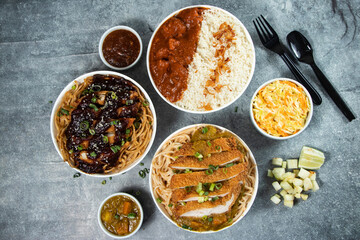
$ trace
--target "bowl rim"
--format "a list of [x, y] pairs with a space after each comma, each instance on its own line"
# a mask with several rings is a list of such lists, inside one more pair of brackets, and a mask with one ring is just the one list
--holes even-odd
[[[313, 104], [311, 96], [305, 87], [300, 83], [299, 82], [289, 78], [281, 77], [279, 78], [275, 78], [265, 82], [259, 87], [257, 89], [253, 95], [251, 99], [250, 106], [250, 115], [251, 121], [257, 130], [263, 135], [271, 139], [278, 140], [284, 140], [292, 138], [298, 135], [304, 131], [308, 126], [312, 118], [313, 114]], [[306, 122], [303, 128], [298, 132], [292, 135], [285, 137], [279, 137], [273, 136], [266, 132], [258, 126], [254, 118], [254, 115], [252, 110], [253, 104], [254, 99], [260, 90], [267, 85], [271, 84], [272, 83], [276, 81], [289, 81], [294, 83], [302, 88], [309, 99], [310, 103], [310, 110], [308, 115], [306, 119]]]
[[155, 156], [164, 144], [172, 137], [176, 134], [184, 130], [195, 127], [200, 126], [213, 126], [222, 130], [226, 130], [235, 136], [248, 151], [250, 155], [250, 157], [253, 161], [255, 165], [255, 178], [256, 178], [255, 182], [254, 191], [246, 209], [242, 215], [235, 221], [230, 225], [223, 228], [219, 230], [213, 231], [214, 230], [201, 232], [199, 231], [194, 231], [182, 228], [173, 221], [162, 207], [157, 201], [154, 194], [153, 189], [152, 182], [153, 158], [151, 162], [150, 169], [149, 183], [151, 195], [154, 202], [158, 209], [166, 219], [176, 226], [183, 230], [194, 233], [201, 234], [207, 234], [220, 232], [233, 226], [245, 217], [246, 214], [248, 213], [254, 202], [257, 194], [259, 181], [259, 176], [257, 164], [254, 156], [252, 152], [246, 143], [238, 135], [226, 128], [218, 125], [207, 123], [201, 123], [197, 124], [188, 125], [177, 130], [169, 135], [159, 146], [153, 155]]
[[[132, 236], [140, 229], [143, 222], [144, 216], [142, 205], [140, 203], [135, 197], [127, 193], [123, 192], [118, 192], [120, 193], [116, 193], [112, 194], [104, 199], [99, 206], [97, 215], [98, 223], [103, 232], [109, 236], [118, 239], [122, 239], [127, 238]], [[101, 219], [101, 210], [106, 201], [115, 196], [126, 196], [132, 199], [139, 207], [141, 215], [140, 221], [137, 227], [133, 232], [129, 234], [124, 236], [116, 235], [108, 231], [104, 226]]]
[[[84, 172], [77, 168], [71, 168], [78, 172], [92, 177], [107, 177], [119, 175], [128, 171], [135, 167], [139, 163], [143, 160], [151, 148], [153, 144], [155, 138], [157, 126], [157, 119], [155, 109], [151, 99], [149, 95], [141, 85], [131, 78], [123, 74], [117, 72], [109, 71], [95, 71], [86, 73], [78, 77], [67, 84], [58, 96], [53, 106], [50, 118], [50, 129], [52, 141], [60, 157], [64, 160], [62, 155], [59, 149], [56, 139], [56, 133], [57, 135], [55, 124], [55, 118], [56, 112], [60, 104], [63, 97], [68, 90], [73, 86], [75, 81], [79, 82], [83, 82], [84, 79], [88, 77], [96, 74], [107, 75], [115, 75], [124, 78], [129, 81], [140, 89], [140, 90], [144, 95], [149, 104], [150, 109], [153, 114], [153, 121], [152, 125], [153, 129], [152, 135], [149, 143], [143, 154], [136, 160], [125, 168], [120, 171], [116, 173], [108, 174], [102, 174], [94, 173], [96, 174], [91, 174]], [[68, 162], [64, 161], [65, 162], [70, 166]]]
[[[108, 67], [115, 70], [126, 70], [134, 66], [140, 59], [142, 54], [143, 48], [142, 40], [140, 36], [133, 28], [123, 25], [120, 25], [112, 27], [104, 32], [100, 39], [98, 48], [99, 54], [100, 57], [103, 63]], [[102, 48], [105, 38], [112, 32], [113, 32], [117, 30], [127, 30], [131, 32], [136, 36], [139, 41], [140, 45], [140, 48], [139, 53], [135, 61], [129, 65], [124, 67], [116, 67], [107, 62], [103, 54]]]
[[[177, 10], [171, 13], [164, 18], [158, 25], [154, 31], [149, 41], [147, 49], [146, 60], [147, 70], [149, 78], [154, 88], [163, 100], [173, 107], [179, 110], [187, 113], [200, 114], [204, 114], [216, 112], [221, 110], [229, 106], [241, 97], [245, 91], [248, 87], [253, 77], [255, 69], [256, 59], [255, 48], [250, 34], [245, 26], [236, 16], [222, 8], [210, 5], [192, 5]], [[249, 41], [252, 48], [253, 55], [251, 71], [247, 82], [244, 87], [235, 98], [231, 101], [216, 109], [208, 111], [202, 111], [188, 110], [180, 107], [175, 104], [170, 102], [166, 97], [161, 94], [153, 80], [150, 70], [150, 65], [149, 61], [151, 45], [156, 34], [160, 28], [167, 20], [183, 10], [191, 8], [197, 8], [195, 7], [213, 8], [222, 11], [231, 16], [239, 23], [244, 30], [246, 37]]]

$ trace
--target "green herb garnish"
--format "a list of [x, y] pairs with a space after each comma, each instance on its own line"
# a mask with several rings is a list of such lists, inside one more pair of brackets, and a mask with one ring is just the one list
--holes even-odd
[[114, 218], [117, 219], [119, 219], [120, 216], [117, 214], [115, 214]]
[[140, 126], [140, 122], [135, 122], [134, 125], [135, 129], [138, 129]]
[[80, 126], [80, 130], [84, 131], [88, 129], [90, 124], [89, 123], [88, 121], [82, 121], [81, 123], [80, 121], [79, 128]]
[[104, 135], [102, 140], [103, 140], [104, 143], [108, 143], [108, 137], [105, 135]]
[[79, 173], [75, 173], [73, 176], [73, 178], [77, 178], [81, 176], [81, 174]]
[[211, 146], [212, 145], [210, 141], [207, 141], [207, 144], [210, 148]]
[[90, 155], [92, 157], [96, 157], [98, 155], [94, 152], [91, 152]]
[[192, 230], [192, 228], [190, 226], [186, 225], [182, 225], [182, 228], [190, 230]]
[[167, 205], [169, 206], [167, 207], [173, 207], [173, 204], [171, 203]]
[[203, 127], [205, 128], [202, 128], [202, 133], [204, 134], [208, 132], [208, 128], [207, 127]]
[[106, 183], [106, 180], [104, 180], [100, 183], [103, 185], [107, 184]]
[[130, 134], [131, 130], [130, 129], [126, 129], [125, 133], [128, 134]]
[[89, 133], [92, 135], [95, 135], [95, 130], [93, 129], [89, 129]]
[[72, 149], [71, 149], [69, 150], [69, 154], [71, 154], [75, 151]]
[[139, 173], [138, 173], [141, 178], [145, 178], [146, 176], [146, 172], [144, 170], [140, 170]]
[[72, 88], [74, 91], [76, 89], [76, 85], [73, 85]]
[[157, 202], [160, 203], [162, 203], [163, 200], [161, 198], [157, 198]]
[[77, 150], [81, 151], [82, 149], [83, 151], [83, 146], [81, 145], [80, 144], [77, 148]]
[[239, 111], [238, 110], [238, 106], [235, 107], [235, 112]]
[[207, 220], [210, 222], [214, 221], [213, 220], [212, 216], [211, 218], [210, 216]]
[[130, 105], [133, 104], [134, 101], [130, 99], [131, 100], [126, 100], [126, 105]]
[[134, 213], [130, 213], [126, 216], [130, 219], [134, 219], [136, 216], [136, 214]]
[[141, 161], [140, 166], [144, 166], [144, 162], [143, 164]]

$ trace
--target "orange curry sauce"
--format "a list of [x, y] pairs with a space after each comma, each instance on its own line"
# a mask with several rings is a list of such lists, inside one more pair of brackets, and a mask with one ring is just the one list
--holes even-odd
[[192, 62], [194, 54], [196, 50], [202, 21], [202, 13], [207, 8], [191, 8], [183, 10], [163, 23], [155, 35], [151, 46], [149, 58], [151, 75], [160, 93], [164, 96], [171, 102], [175, 102], [181, 100], [184, 92], [187, 88], [188, 70], [188, 65]]

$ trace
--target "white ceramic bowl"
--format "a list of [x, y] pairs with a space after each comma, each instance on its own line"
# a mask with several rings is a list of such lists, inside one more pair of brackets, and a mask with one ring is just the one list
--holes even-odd
[[[123, 239], [128, 238], [134, 235], [140, 229], [143, 222], [144, 216], [142, 207], [139, 201], [133, 196], [129, 194], [121, 192], [122, 193], [116, 193], [109, 196], [105, 199], [102, 202], [99, 207], [98, 212], [98, 223], [100, 227], [103, 231], [105, 233], [109, 236], [118, 239]], [[103, 224], [101, 218], [101, 210], [106, 201], [115, 196], [124, 196], [128, 197], [134, 201], [139, 207], [141, 215], [140, 217], [140, 221], [138, 227], [131, 233], [127, 235], [123, 236], [116, 235], [108, 231]]]
[[[215, 112], [223, 109], [230, 105], [238, 99], [239, 99], [248, 86], [253, 76], [254, 71], [255, 67], [255, 50], [252, 39], [249, 33], [246, 28], [240, 20], [235, 16], [229, 12], [225, 10], [218, 7], [207, 5], [192, 5], [194, 6], [189, 6], [178, 10], [168, 15], [158, 26], [153, 33], [148, 46], [146, 59], [147, 67], [148, 74], [152, 84], [156, 91], [161, 96], [163, 100], [175, 108], [182, 111], [189, 113], [199, 114], [203, 114]], [[165, 97], [161, 93], [158, 89], [151, 75], [149, 59], [150, 55], [150, 51], [153, 40], [156, 34], [159, 29], [167, 20], [175, 15], [181, 11], [185, 9], [192, 8], [196, 7], [200, 7], [218, 9], [231, 16], [239, 23], [244, 30], [246, 36], [250, 43], [252, 47], [253, 53], [253, 58], [251, 72], [247, 83], [242, 90], [233, 100], [226, 104], [216, 109], [208, 111], [196, 111], [190, 110], [180, 107], [175, 104], [171, 102]]]
[[96, 72], [91, 72], [80, 76], [74, 80], [69, 83], [62, 91], [56, 100], [53, 107], [50, 120], [50, 128], [52, 140], [55, 147], [57, 151], [61, 158], [63, 158], [62, 156], [56, 140], [57, 132], [55, 125], [55, 121], [54, 120], [57, 112], [56, 112], [60, 105], [61, 101], [64, 96], [66, 92], [70, 90], [74, 84], [75, 81], [79, 82], [83, 82], [86, 77], [92, 76], [96, 74], [107, 75], [113, 75], [117, 76], [122, 77], [129, 81], [139, 88], [142, 93], [143, 93], [149, 104], [149, 106], [153, 114], [153, 124], [152, 122], [153, 130], [152, 135], [149, 143], [143, 155], [136, 160], [131, 164], [117, 173], [107, 174], [90, 174], [83, 172], [76, 168], [73, 169], [83, 174], [95, 177], [106, 177], [115, 176], [128, 171], [137, 165], [146, 155], [150, 149], [153, 143], [155, 137], [157, 125], [157, 121], [156, 116], [155, 109], [151, 100], [149, 96], [145, 90], [135, 81], [129, 77], [123, 74], [111, 71], [94, 71]]
[[150, 170], [149, 185], [150, 183], [150, 191], [154, 202], [157, 207], [167, 220], [168, 220], [176, 226], [186, 231], [203, 234], [219, 232], [229, 228], [233, 226], [238, 222], [243, 219], [243, 217], [247, 214], [251, 207], [255, 199], [257, 193], [259, 180], [257, 164], [256, 163], [255, 158], [251, 151], [244, 141], [236, 134], [229, 130], [223, 127], [217, 125], [211, 124], [207, 124], [204, 123], [200, 124], [196, 124], [187, 126], [180, 129], [176, 131], [166, 138], [160, 145], [156, 151], [155, 155], [158, 153], [165, 143], [175, 135], [187, 129], [199, 126], [213, 126], [219, 129], [227, 131], [234, 135], [245, 148], [249, 152], [250, 158], [255, 165], [255, 183], [253, 195], [248, 203], [247, 207], [243, 214], [236, 220], [230, 225], [223, 228], [219, 230], [213, 231], [201, 231], [203, 232], [193, 231], [182, 228], [175, 223], [171, 218], [171, 217], [163, 206], [163, 205], [157, 202], [155, 195], [153, 191], [152, 181], [153, 163], [151, 163]]
[[[309, 93], [305, 87], [298, 82], [292, 79], [286, 78], [276, 78], [266, 82], [263, 84], [257, 89], [252, 97], [250, 104], [250, 115], [251, 121], [257, 130], [263, 135], [271, 139], [278, 140], [285, 140], [287, 139], [292, 138], [298, 135], [306, 129], [310, 122], [313, 114], [313, 104], [312, 99]], [[279, 80], [283, 80], [292, 82], [299, 86], [305, 91], [306, 95], [309, 99], [310, 103], [310, 110], [306, 120], [306, 122], [303, 128], [298, 132], [292, 135], [285, 137], [279, 137], [273, 136], [268, 133], [259, 127], [255, 121], [253, 111], [252, 112], [254, 98], [255, 98], [259, 91], [265, 86], [273, 82]]]
[[[124, 70], [128, 69], [132, 67], [138, 62], [141, 57], [143, 49], [142, 41], [140, 35], [133, 29], [127, 26], [116, 26], [107, 30], [102, 36], [99, 42], [99, 54], [102, 61], [106, 66], [115, 70]], [[139, 41], [140, 45], [140, 49], [139, 54], [136, 60], [131, 64], [125, 67], [116, 67], [108, 63], [104, 57], [102, 49], [103, 43], [105, 39], [111, 32], [115, 31], [118, 30], [127, 30], [131, 32], [136, 36]]]

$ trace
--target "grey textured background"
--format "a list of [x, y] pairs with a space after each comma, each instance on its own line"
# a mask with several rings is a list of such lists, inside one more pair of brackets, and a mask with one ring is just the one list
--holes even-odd
[[[360, 218], [359, 195], [360, 180], [359, 173], [359, 119], [349, 123], [325, 93], [308, 66], [299, 63], [300, 68], [320, 92], [323, 98], [323, 105], [315, 107], [313, 119], [307, 130], [297, 137], [286, 141], [273, 141], [261, 136], [251, 124], [249, 117], [250, 98], [260, 84], [275, 77], [293, 77], [280, 58], [262, 47], [251, 21], [261, 13], [269, 20], [284, 43], [287, 32], [297, 29], [307, 36], [315, 49], [315, 57], [320, 67], [339, 90], [358, 116], [360, 112], [360, 89], [359, 74], [360, 43], [359, 39], [360, 5], [358, 0], [291, 1], [277, 0], [211, 1], [205, 2], [226, 9], [239, 18], [249, 30], [256, 48], [256, 65], [254, 77], [244, 94], [233, 104], [220, 112], [206, 115], [185, 114], [171, 107], [156, 94], [147, 75], [144, 50], [141, 61], [133, 68], [123, 73], [138, 81], [149, 93], [155, 105], [158, 116], [158, 130], [153, 147], [143, 161], [145, 166], [138, 166], [124, 175], [115, 177], [105, 185], [101, 185], [102, 179], [83, 176], [73, 179], [74, 171], [59, 157], [52, 143], [49, 128], [50, 113], [53, 105], [49, 101], [54, 101], [66, 84], [84, 73], [97, 70], [108, 70], [99, 58], [97, 50], [99, 40], [103, 32], [112, 26], [124, 24], [133, 27], [142, 36], [145, 50], [153, 30], [159, 22], [170, 13], [182, 7], [200, 3], [205, 1], [110, 1], [102, 0], [84, 1], [31, 1], [0, 0], [0, 179], [0, 239], [108, 239], [98, 226], [96, 215], [99, 204], [106, 196], [119, 191], [135, 192], [141, 191], [139, 198], [145, 210], [145, 220], [141, 229], [132, 239], [194, 239], [360, 239], [359, 222]], [[210, 235], [198, 235], [186, 232], [168, 222], [156, 208], [150, 196], [148, 178], [142, 180], [138, 175], [139, 170], [150, 165], [154, 151], [169, 134], [182, 127], [196, 123], [215, 123], [236, 132], [249, 146], [257, 159], [260, 176], [258, 194], [253, 206], [245, 218], [230, 229]], [[291, 209], [275, 205], [268, 200], [274, 192], [265, 171], [270, 167], [269, 160], [273, 157], [298, 157], [303, 145], [313, 146], [325, 152], [326, 162], [318, 172], [321, 189], [310, 196], [308, 201], [297, 204]]]

